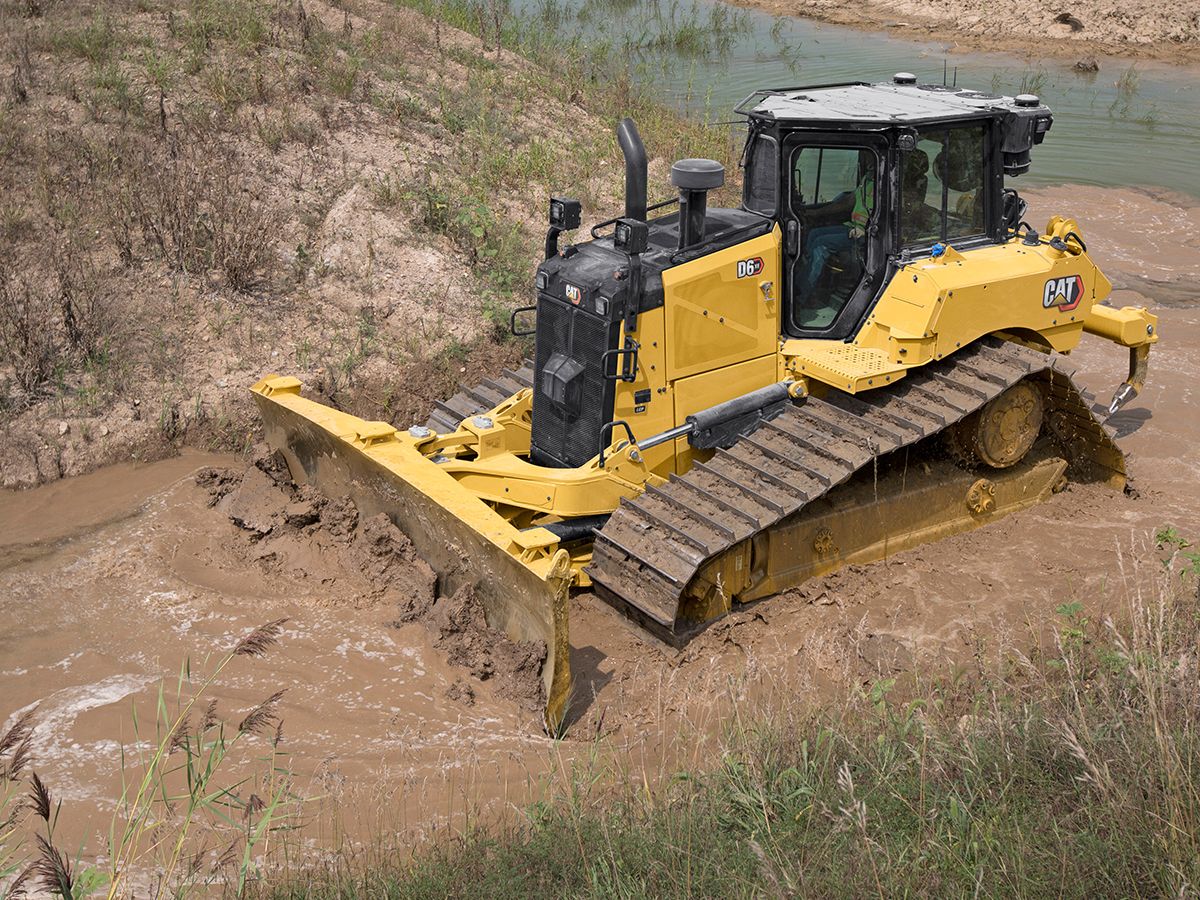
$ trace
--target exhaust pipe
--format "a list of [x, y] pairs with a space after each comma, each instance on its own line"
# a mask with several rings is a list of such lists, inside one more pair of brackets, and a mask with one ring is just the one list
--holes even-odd
[[635, 123], [631, 118], [625, 117], [617, 128], [617, 138], [625, 160], [626, 181], [625, 186], [625, 217], [646, 222], [647, 210], [647, 195], [648, 163], [645, 148]]

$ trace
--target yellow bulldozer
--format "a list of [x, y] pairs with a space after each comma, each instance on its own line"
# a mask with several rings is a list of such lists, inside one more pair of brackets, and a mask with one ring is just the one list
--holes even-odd
[[[564, 716], [570, 692], [568, 625], [571, 590], [589, 588], [660, 639], [677, 646], [726, 612], [848, 563], [865, 562], [977, 526], [1044, 500], [1073, 478], [1125, 485], [1125, 460], [1104, 421], [1142, 388], [1158, 321], [1144, 308], [1102, 306], [1112, 286], [1090, 258], [1078, 223], [1055, 215], [1040, 233], [1024, 221], [1026, 204], [1004, 179], [1024, 173], [1052, 123], [1052, 112], [1034, 95], [1005, 96], [933, 84], [901, 72], [890, 81], [754, 91], [735, 108], [747, 124], [740, 207], [708, 207], [708, 193], [724, 185], [724, 169], [712, 160], [683, 159], [670, 168], [678, 199], [647, 206], [647, 155], [633, 121], [622, 121], [616, 132], [625, 161], [625, 214], [594, 226], [588, 240], [560, 246], [560, 236], [580, 227], [580, 203], [551, 197], [544, 258], [535, 275], [536, 304], [513, 313], [513, 332], [536, 335], [534, 359], [438, 404], [427, 424], [405, 428], [358, 418], [306, 399], [296, 378], [271, 374], [253, 387], [270, 445], [283, 453], [295, 478], [390, 516], [437, 571], [444, 591], [472, 585], [492, 626], [519, 640], [544, 641], [545, 722], [554, 731]], [[1106, 408], [1073, 383], [1065, 358], [1087, 332], [1129, 349], [1130, 373]]]

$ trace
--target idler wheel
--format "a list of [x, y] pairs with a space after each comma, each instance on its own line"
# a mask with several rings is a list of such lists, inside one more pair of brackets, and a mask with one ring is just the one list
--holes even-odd
[[983, 465], [997, 469], [1008, 468], [1021, 461], [1032, 447], [1041, 432], [1045, 410], [1045, 402], [1041, 390], [1030, 381], [1021, 381], [1007, 389], [947, 432], [947, 444], [951, 453], [959, 463], [968, 467]]

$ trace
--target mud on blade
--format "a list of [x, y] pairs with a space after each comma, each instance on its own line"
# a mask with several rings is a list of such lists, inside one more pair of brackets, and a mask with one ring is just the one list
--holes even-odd
[[518, 530], [409, 444], [389, 423], [369, 422], [301, 397], [298, 379], [270, 375], [252, 387], [261, 414], [268, 446], [283, 453], [295, 481], [312, 484], [329, 496], [349, 496], [366, 516], [382, 512], [409, 536], [417, 550], [439, 575], [439, 588], [445, 593], [469, 585], [483, 605], [489, 625], [517, 641], [541, 641], [547, 649], [541, 675], [545, 692], [544, 723], [548, 733], [557, 731], [566, 709], [570, 679], [566, 598], [571, 578], [569, 555], [558, 547], [558, 538], [542, 529]]

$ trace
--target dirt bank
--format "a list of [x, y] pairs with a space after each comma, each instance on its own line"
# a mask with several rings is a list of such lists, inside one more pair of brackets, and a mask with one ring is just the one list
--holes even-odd
[[1164, 5], [1145, 0], [1125, 2], [1098, 0], [1081, 4], [1049, 5], [1032, 0], [1017, 0], [999, 7], [982, 0], [877, 0], [849, 5], [832, 0], [732, 0], [739, 5], [761, 9], [773, 15], [804, 17], [844, 25], [886, 30], [922, 39], [944, 41], [951, 51], [1002, 50], [1034, 58], [1048, 56], [1074, 59], [1087, 70], [1096, 55], [1115, 55], [1189, 64], [1200, 63], [1200, 4], [1193, 0]]
[[[519, 287], [510, 269], [528, 270], [536, 257], [549, 182], [577, 184], [589, 201], [609, 197], [618, 182], [615, 168], [595, 164], [611, 145], [610, 131], [570, 98], [573, 87], [446, 25], [376, 0], [279, 4], [111, 0], [100, 4], [0, 4], [0, 62], [7, 73], [0, 97], [0, 487], [26, 487], [115, 462], [161, 458], [183, 447], [247, 449], [255, 416], [245, 388], [270, 371], [288, 371], [330, 400], [368, 416], [410, 422], [468, 369], [495, 372], [520, 358], [496, 330]], [[546, 122], [575, 122], [570, 139], [543, 140]]]

